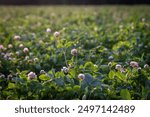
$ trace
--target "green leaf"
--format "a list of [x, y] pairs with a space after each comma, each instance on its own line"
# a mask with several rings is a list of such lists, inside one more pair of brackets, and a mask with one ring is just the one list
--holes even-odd
[[8, 89], [12, 89], [16, 88], [15, 84], [13, 83], [9, 83], [8, 85]]
[[131, 96], [129, 91], [127, 90], [129, 89], [122, 89], [120, 93], [121, 97], [123, 98], [121, 99], [127, 100], [131, 100]]
[[39, 79], [45, 81], [46, 80], [50, 80], [50, 78], [47, 74], [43, 74], [39, 76]]
[[73, 88], [73, 90], [78, 91], [79, 91], [80, 87], [79, 85], [75, 85]]
[[115, 72], [111, 70], [108, 75], [110, 79], [113, 79], [115, 75]]
[[116, 76], [120, 79], [124, 81], [126, 81], [126, 77], [125, 74], [124, 74], [120, 72], [116, 72]]
[[54, 79], [54, 80], [58, 86], [64, 86], [64, 84], [65, 84], [63, 79], [61, 78], [58, 78]]
[[84, 80], [87, 84], [91, 84], [92, 80], [93, 82], [93, 77], [89, 74], [85, 74], [85, 79]]

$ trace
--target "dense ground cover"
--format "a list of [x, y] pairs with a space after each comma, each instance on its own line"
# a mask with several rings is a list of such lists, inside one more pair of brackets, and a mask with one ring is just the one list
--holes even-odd
[[62, 7], [57, 6], [53, 7], [37, 7], [33, 6], [29, 7], [1, 7], [0, 8], [0, 99], [150, 99], [150, 18], [150, 10], [149, 6], [117, 6], [77, 7], [73, 6], [69, 7], [62, 6]]

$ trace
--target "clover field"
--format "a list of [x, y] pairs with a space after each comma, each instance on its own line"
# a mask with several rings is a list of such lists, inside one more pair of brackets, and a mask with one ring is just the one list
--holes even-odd
[[53, 100], [64, 100], [68, 99], [83, 100], [119, 100], [123, 99], [132, 100], [146, 100], [150, 99], [150, 18], [150, 7], [145, 5], [141, 6], [19, 6], [8, 6], [10, 7], [0, 6], [0, 99], [3, 100], [40, 100], [46, 100], [44, 99]]

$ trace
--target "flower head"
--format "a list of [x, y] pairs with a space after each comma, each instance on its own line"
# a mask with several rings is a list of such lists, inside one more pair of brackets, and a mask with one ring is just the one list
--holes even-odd
[[149, 66], [150, 65], [146, 64], [144, 66], [145, 70], [147, 68], [149, 68]]
[[60, 35], [60, 33], [56, 31], [55, 33], [54, 31], [54, 36], [57, 37], [61, 36]]
[[79, 80], [80, 79], [85, 79], [85, 75], [81, 73], [78, 75]]
[[32, 59], [35, 61], [33, 62], [38, 62], [39, 59], [37, 58]]
[[14, 40], [20, 40], [22, 38], [20, 36], [16, 35], [15, 37], [14, 35]]
[[45, 74], [46, 73], [43, 69], [42, 71], [41, 69], [40, 74]]
[[70, 70], [66, 67], [64, 67], [60, 70], [64, 73], [67, 74], [69, 71]]
[[8, 46], [9, 49], [13, 48], [13, 46], [14, 45], [10, 44]]
[[72, 49], [71, 52], [72, 55], [76, 56], [78, 53], [77, 49]]
[[23, 48], [24, 46], [25, 45], [21, 44], [20, 43], [19, 48]]
[[28, 79], [31, 80], [35, 79], [37, 76], [34, 72], [30, 72], [29, 74], [28, 72]]
[[29, 51], [29, 49], [28, 48], [24, 48], [23, 51], [24, 53], [28, 53]]
[[120, 70], [121, 70], [122, 66], [119, 64], [118, 63], [115, 67], [115, 69]]
[[137, 62], [133, 61], [131, 61], [130, 64], [130, 66], [134, 68], [138, 68], [139, 66], [139, 64]]
[[0, 50], [3, 50], [4, 48], [4, 46], [2, 45], [0, 45]]
[[47, 28], [46, 31], [47, 33], [51, 33], [51, 29], [49, 28]]

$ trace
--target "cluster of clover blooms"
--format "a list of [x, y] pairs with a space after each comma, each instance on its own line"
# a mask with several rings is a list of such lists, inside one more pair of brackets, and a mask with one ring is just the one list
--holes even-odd
[[[135, 61], [132, 61], [128, 64], [133, 68], [137, 68], [135, 69], [141, 70], [142, 69], [139, 65], [139, 63]], [[126, 71], [126, 70], [122, 65], [118, 64], [116, 64], [115, 69], [123, 73], [127, 72]], [[143, 67], [144, 69], [149, 68], [149, 65], [147, 64], [146, 63]], [[110, 66], [111, 66], [111, 62], [107, 64], [109, 65]]]

